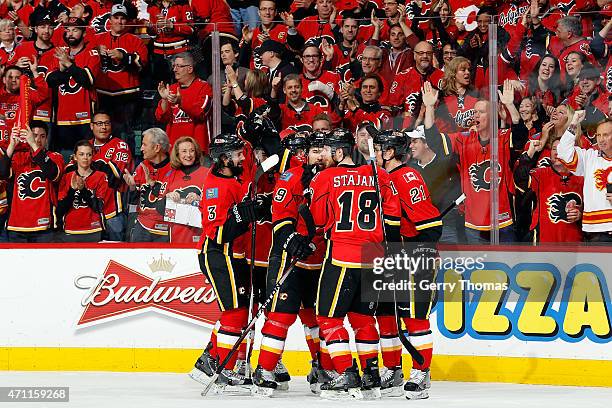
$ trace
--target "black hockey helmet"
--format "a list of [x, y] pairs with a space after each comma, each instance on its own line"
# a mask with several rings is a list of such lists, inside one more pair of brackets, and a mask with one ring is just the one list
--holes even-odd
[[281, 145], [285, 148], [291, 151], [292, 154], [296, 154], [297, 151], [301, 149], [305, 152], [307, 151], [310, 145], [309, 140], [309, 132], [304, 131], [291, 134], [285, 137], [281, 141]]
[[324, 145], [332, 147], [332, 149], [339, 148], [353, 148], [355, 145], [355, 140], [353, 134], [349, 130], [342, 128], [337, 128], [330, 132], [326, 136]]
[[395, 155], [400, 156], [407, 154], [409, 143], [407, 136], [404, 132], [397, 130], [384, 130], [377, 133], [373, 138], [373, 143], [381, 146], [383, 152], [390, 148], [394, 148], [395, 152]]
[[312, 147], [321, 147], [325, 146], [327, 138], [328, 132], [320, 131], [315, 131], [310, 134], [309, 139], [309, 146]]
[[238, 136], [234, 134], [228, 133], [224, 133], [216, 136], [211, 142], [209, 147], [210, 155], [214, 162], [218, 162], [223, 154], [228, 155], [234, 151], [241, 150], [245, 144], [243, 140]]

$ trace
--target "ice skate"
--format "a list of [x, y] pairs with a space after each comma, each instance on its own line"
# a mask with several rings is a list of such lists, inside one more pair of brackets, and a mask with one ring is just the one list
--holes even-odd
[[212, 348], [212, 344], [209, 343], [205, 350], [195, 363], [194, 367], [188, 375], [192, 379], [205, 386], [209, 384], [212, 378], [215, 373], [218, 366], [218, 360], [212, 357], [210, 353], [210, 349]]
[[319, 367], [318, 361], [312, 359], [311, 364], [311, 370], [307, 376], [306, 379], [308, 382], [310, 386], [311, 391], [316, 394], [318, 393], [317, 390], [318, 381], [319, 375], [318, 377]]
[[329, 381], [320, 385], [321, 392], [320, 396], [325, 399], [334, 400], [363, 399], [363, 395], [361, 389], [361, 381], [356, 363], [354, 360], [353, 365], [345, 370], [343, 374], [336, 373], [337, 376]]
[[211, 395], [232, 394], [250, 394], [253, 383], [251, 379], [246, 378], [243, 374], [234, 370], [224, 369], [220, 374], [215, 383], [211, 389]]
[[430, 388], [431, 384], [430, 372], [429, 368], [424, 371], [412, 368], [411, 371], [410, 377], [404, 386], [405, 395], [407, 399], [413, 400], [420, 399], [425, 399], [429, 397], [428, 390]]
[[264, 370], [261, 366], [257, 366], [257, 367], [253, 375], [253, 380], [252, 395], [256, 396], [265, 397], [271, 397], [278, 388], [278, 384], [275, 378], [276, 377], [273, 371]]
[[386, 397], [400, 397], [404, 395], [403, 384], [403, 374], [401, 366], [390, 368], [383, 368], [381, 376], [381, 396]]
[[279, 360], [273, 372], [275, 380], [278, 385], [277, 390], [280, 391], [288, 391], [289, 387], [289, 382], [291, 378], [286, 368], [282, 362], [282, 360]]
[[381, 379], [379, 371], [378, 362], [378, 358], [374, 357], [366, 360], [366, 366], [363, 373], [361, 380], [361, 387], [363, 398], [368, 400], [381, 399]]

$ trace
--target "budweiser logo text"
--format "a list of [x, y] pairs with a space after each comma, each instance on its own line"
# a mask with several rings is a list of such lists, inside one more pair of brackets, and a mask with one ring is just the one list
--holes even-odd
[[82, 305], [85, 309], [77, 325], [84, 325], [142, 311], [146, 309], [156, 310], [198, 323], [214, 324], [218, 318], [220, 313], [213, 290], [201, 273], [197, 273], [164, 279], [160, 277], [151, 278], [114, 261], [110, 261], [103, 276], [99, 277], [87, 276], [80, 276], [75, 279], [75, 285], [80, 289], [84, 289], [89, 291], [82, 301]]

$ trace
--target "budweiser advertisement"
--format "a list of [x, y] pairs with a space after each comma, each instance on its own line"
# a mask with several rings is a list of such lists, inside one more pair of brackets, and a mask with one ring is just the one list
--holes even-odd
[[162, 254], [148, 262], [148, 271], [138, 271], [124, 265], [113, 259], [109, 260], [104, 270], [98, 275], [78, 275], [75, 280], [75, 287], [86, 291], [81, 303], [83, 311], [77, 323], [78, 328], [148, 312], [156, 312], [197, 324], [213, 326], [220, 314], [212, 286], [201, 272], [182, 274], [172, 273], [177, 263]]

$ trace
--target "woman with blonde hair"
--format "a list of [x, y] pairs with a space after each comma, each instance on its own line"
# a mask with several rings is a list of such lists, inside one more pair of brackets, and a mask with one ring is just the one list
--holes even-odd
[[469, 129], [472, 125], [474, 113], [474, 107], [478, 99], [478, 94], [473, 90], [472, 79], [472, 69], [470, 61], [466, 58], [462, 57], [454, 57], [445, 67], [442, 89], [442, 96], [436, 111], [436, 124], [440, 132], [448, 133], [460, 131]]
[[[202, 198], [202, 188], [209, 169], [202, 166], [202, 152], [196, 140], [189, 136], [182, 136], [175, 142], [170, 154], [170, 164], [172, 169], [166, 175], [167, 184], [165, 192], [158, 201], [157, 209], [163, 214], [165, 213], [166, 202], [170, 200], [176, 203], [198, 206]], [[193, 226], [170, 222], [170, 243], [193, 243], [197, 242], [202, 232], [201, 228]]]
[[269, 81], [266, 73], [260, 70], [249, 70], [246, 75], [245, 80], [244, 91], [239, 85], [236, 71], [229, 65], [226, 69], [226, 76], [228, 81], [223, 88], [223, 99], [222, 103], [224, 112], [231, 116], [235, 116], [241, 114], [247, 115], [257, 108], [265, 104], [266, 100], [263, 98], [269, 87]]

